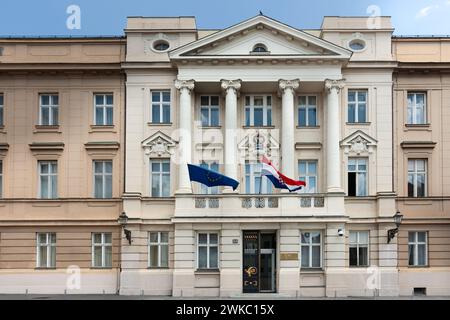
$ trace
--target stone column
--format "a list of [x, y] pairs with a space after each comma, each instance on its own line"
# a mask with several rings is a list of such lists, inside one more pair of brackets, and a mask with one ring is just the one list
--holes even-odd
[[339, 192], [343, 192], [341, 182], [341, 172], [340, 149], [340, 113], [339, 92], [344, 86], [344, 80], [331, 80], [327, 79], [325, 82], [325, 86], [328, 94], [327, 99], [327, 151], [326, 159], [327, 165], [327, 192], [332, 193]]
[[177, 193], [192, 193], [187, 164], [192, 161], [192, 127], [192, 121], [191, 116], [192, 112], [191, 99], [191, 92], [194, 88], [194, 80], [175, 80], [175, 86], [180, 92], [180, 104], [179, 113], [180, 123], [179, 130], [180, 134], [179, 141], [179, 183]]
[[295, 90], [299, 87], [300, 83], [299, 79], [295, 79], [293, 80], [279, 80], [279, 87], [282, 97], [282, 121], [281, 144], [282, 169], [283, 174], [290, 178], [295, 179], [295, 165], [294, 161], [295, 149], [295, 125], [294, 98]]
[[[229, 177], [237, 180], [237, 103], [238, 93], [241, 87], [241, 80], [221, 80], [221, 86], [225, 91], [226, 96], [225, 107], [225, 148], [224, 152], [225, 170], [225, 175]], [[229, 192], [233, 190], [229, 187], [224, 188], [224, 192]]]

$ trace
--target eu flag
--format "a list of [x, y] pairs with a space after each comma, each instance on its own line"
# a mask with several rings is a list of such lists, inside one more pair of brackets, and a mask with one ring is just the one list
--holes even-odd
[[233, 179], [211, 170], [206, 169], [196, 165], [188, 164], [189, 175], [191, 182], [193, 181], [198, 182], [205, 185], [209, 187], [224, 186], [229, 186], [236, 190], [239, 184], [239, 182]]

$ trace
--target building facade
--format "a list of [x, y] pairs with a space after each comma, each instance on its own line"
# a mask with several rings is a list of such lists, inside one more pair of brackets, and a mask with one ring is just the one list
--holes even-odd
[[[450, 210], [448, 206], [446, 115], [450, 112], [449, 39], [394, 37], [390, 17], [378, 17], [374, 22], [366, 17], [325, 17], [319, 30], [299, 30], [261, 14], [222, 30], [198, 30], [194, 17], [155, 18], [129, 17], [124, 38], [0, 39], [0, 121], [0, 149], [2, 198], [0, 202], [0, 293], [119, 293], [125, 295], [151, 295], [237, 297], [253, 294], [274, 294], [280, 297], [450, 295]], [[264, 154], [287, 176], [308, 183], [302, 192], [292, 194], [274, 189], [266, 177], [262, 177], [260, 159]], [[187, 163], [197, 164], [240, 181], [237, 191], [226, 187], [206, 188], [190, 181]], [[404, 218], [398, 227], [399, 212]]]
[[[123, 172], [123, 154], [121, 150], [124, 137], [124, 79], [120, 67], [125, 53], [124, 38], [74, 39], [25, 39], [0, 39], [2, 50], [0, 57], [1, 158], [0, 243], [0, 293], [116, 293], [119, 276], [120, 227], [116, 222], [122, 208]], [[81, 282], [75, 277], [82, 274]]]

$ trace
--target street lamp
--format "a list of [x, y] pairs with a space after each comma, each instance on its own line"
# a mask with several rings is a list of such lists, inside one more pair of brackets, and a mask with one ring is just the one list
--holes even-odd
[[390, 242], [395, 236], [398, 232], [399, 230], [399, 226], [400, 226], [403, 219], [403, 215], [401, 214], [399, 210], [398, 209], [394, 217], [394, 221], [396, 225], [396, 227], [397, 228], [388, 230], [388, 245]]
[[125, 228], [128, 222], [128, 217], [125, 212], [122, 212], [119, 217], [118, 220], [118, 222], [122, 227], [124, 231], [125, 236], [131, 246], [132, 241], [131, 232], [131, 231]]

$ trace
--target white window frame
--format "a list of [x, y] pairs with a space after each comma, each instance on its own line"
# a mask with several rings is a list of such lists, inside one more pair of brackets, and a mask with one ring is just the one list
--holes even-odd
[[[220, 246], [219, 247], [220, 239], [220, 235], [218, 232], [206, 231], [201, 231], [197, 232], [197, 264], [197, 269], [205, 270], [210, 269], [219, 269], [220, 267], [220, 254], [219, 250]], [[200, 268], [199, 264], [200, 262], [199, 256], [200, 254], [200, 247], [206, 247], [207, 257], [207, 267], [205, 268]], [[212, 247], [216, 247], [217, 249], [217, 267], [211, 268], [210, 263], [210, 248]], [[200, 244], [199, 240], [200, 238], [200, 234], [206, 234], [207, 236], [207, 243], [205, 244]], [[210, 241], [210, 236], [213, 234], [217, 235], [217, 244], [211, 244]]]
[[[348, 178], [348, 173], [355, 173], [356, 175], [355, 187], [356, 189], [356, 197], [365, 197], [369, 195], [369, 166], [369, 159], [367, 158], [350, 157], [349, 159], [348, 157], [347, 170], [347, 180]], [[365, 186], [366, 194], [362, 195], [358, 194], [359, 190], [359, 182], [358, 175], [362, 173], [365, 173]], [[349, 170], [350, 162], [352, 160], [356, 161], [356, 167], [355, 171], [351, 170]], [[364, 171], [359, 170], [359, 163], [360, 161], [364, 161], [366, 166], [366, 170]], [[347, 182], [349, 186], [349, 181], [347, 181]], [[348, 187], [347, 190], [348, 192]]]
[[[408, 234], [408, 266], [411, 267], [427, 267], [428, 265], [428, 232], [424, 231], [409, 231]], [[425, 264], [421, 265], [422, 264], [418, 264], [418, 249], [419, 245], [424, 245], [425, 249]], [[414, 258], [413, 265], [409, 265], [409, 246], [413, 245], [414, 251]], [[425, 241], [423, 242], [418, 240], [418, 234], [420, 233], [424, 233], [425, 235]], [[414, 233], [414, 241], [412, 242], [409, 241], [409, 235], [410, 233]]]
[[[410, 91], [412, 92], [407, 92], [407, 124], [412, 125], [422, 125], [427, 124], [427, 93], [418, 91], [420, 92]], [[417, 102], [417, 96], [419, 95], [423, 95], [424, 97], [424, 101], [423, 108], [422, 113], [423, 111], [423, 122], [418, 122], [416, 121], [417, 111], [419, 108]], [[409, 96], [413, 94], [413, 105], [410, 105], [409, 100]], [[411, 115], [412, 119], [409, 118], [409, 115], [411, 109]]]
[[[106, 247], [111, 247], [111, 256], [112, 254], [111, 260], [113, 260], [113, 248], [112, 243], [113, 239], [112, 237], [112, 233], [108, 232], [95, 232], [91, 234], [91, 241], [92, 245], [91, 252], [92, 258], [91, 260], [92, 268], [112, 268], [112, 264], [111, 266], [106, 266]], [[95, 263], [95, 247], [101, 247], [102, 255], [102, 261], [101, 266], [96, 266]], [[101, 243], [96, 243], [95, 240], [95, 235], [98, 235], [96, 234], [101, 234]], [[106, 238], [106, 234], [111, 235], [111, 242], [106, 242], [105, 238]]]
[[[170, 178], [171, 176], [170, 159], [150, 159], [150, 191], [151, 197], [158, 198], [163, 198], [170, 197], [171, 184], [171, 180]], [[160, 165], [161, 171], [158, 172], [160, 181], [160, 186], [159, 195], [154, 195], [153, 192], [153, 168], [152, 164], [154, 163], [160, 163]], [[169, 194], [167, 195], [163, 195], [163, 176], [168, 174], [169, 178]], [[169, 171], [163, 171], [163, 166], [164, 162], [169, 164]]]
[[[219, 188], [218, 186], [214, 187], [206, 187], [208, 186], [202, 184], [200, 187], [200, 193], [204, 195], [215, 195], [219, 194]], [[203, 167], [203, 165], [207, 165], [207, 169], [219, 173], [220, 168], [219, 161], [202, 161], [200, 164], [201, 167]], [[217, 170], [210, 169], [213, 164], [217, 165]]]
[[[322, 269], [323, 267], [323, 235], [322, 231], [318, 230], [301, 230], [300, 233], [300, 267], [303, 269]], [[318, 243], [312, 243], [312, 238], [310, 235], [310, 239], [309, 243], [304, 243], [303, 244], [301, 235], [304, 233], [319, 233], [320, 237], [320, 242]], [[320, 266], [318, 267], [312, 267], [312, 263], [313, 259], [312, 258], [313, 252], [312, 248], [319, 246], [320, 248], [319, 253], [320, 251]], [[308, 247], [309, 249], [309, 266], [307, 267], [303, 267], [302, 264], [303, 264], [302, 259], [302, 247]]]
[[4, 115], [5, 117], [4, 108], [4, 100], [5, 98], [3, 93], [0, 93], [0, 127], [3, 127], [4, 125]]
[[[37, 233], [36, 236], [36, 267], [42, 269], [56, 268], [56, 237], [56, 233], [47, 233], [43, 232], [41, 233]], [[45, 264], [42, 264], [42, 261], [40, 261], [40, 256], [41, 250], [46, 250], [47, 252], [47, 261], [45, 261]], [[45, 235], [46, 239], [45, 243], [40, 243], [40, 235]], [[54, 254], [55, 256], [55, 265], [52, 265], [52, 254]], [[55, 242], [52, 242], [52, 235], [54, 235]]]
[[[300, 181], [304, 181], [306, 183], [306, 187], [301, 190], [301, 193], [306, 193], [313, 194], [318, 192], [318, 160], [305, 160], [301, 159], [299, 160], [298, 161], [298, 171], [299, 179]], [[315, 179], [315, 191], [311, 192], [309, 187], [310, 183], [310, 177], [314, 177]], [[309, 168], [310, 164], [315, 164], [316, 168], [316, 172], [315, 175], [309, 174]], [[302, 176], [300, 170], [300, 165], [303, 161], [305, 164], [306, 171], [305, 176]]]
[[[106, 177], [109, 176], [111, 177], [111, 197], [112, 199], [113, 187], [113, 161], [111, 160], [93, 160], [92, 164], [93, 176], [93, 197], [99, 199], [107, 199], [105, 195], [106, 193]], [[96, 191], [96, 177], [99, 176], [102, 178], [102, 195], [101, 197], [97, 197], [95, 193]], [[101, 173], [97, 173], [95, 169], [96, 162], [97, 163], [101, 163], [102, 165], [102, 171]], [[107, 161], [111, 163], [111, 173], [107, 173], [106, 170], [106, 165]]]
[[[369, 94], [368, 89], [348, 89], [347, 96], [347, 122], [350, 123], [354, 124], [363, 123], [367, 123], [368, 121], [368, 104]], [[359, 104], [365, 104], [365, 118], [363, 122], [359, 120], [360, 116], [359, 111]], [[354, 106], [355, 113], [354, 116], [354, 122], [350, 122], [349, 119], [349, 114], [350, 116], [349, 109], [350, 105]], [[355, 101], [351, 102], [349, 99], [349, 96], [351, 92], [355, 92]], [[365, 94], [366, 100], [364, 101], [359, 101], [359, 98], [361, 94]]]
[[[169, 257], [170, 259], [169, 250], [169, 232], [167, 231], [149, 231], [148, 234], [148, 268], [154, 269], [157, 268], [169, 268]], [[158, 257], [157, 266], [151, 266], [151, 256], [150, 251], [152, 246], [156, 246], [158, 249]], [[163, 246], [167, 248], [167, 258], [168, 256], [167, 266], [162, 266], [161, 259], [162, 254], [162, 250]], [[157, 242], [151, 242], [151, 234], [157, 234], [158, 238]], [[167, 242], [163, 242], [162, 239], [162, 234], [167, 234]]]
[[[298, 96], [298, 108], [297, 110], [298, 114], [297, 118], [298, 124], [297, 122], [298, 127], [303, 128], [313, 128], [318, 126], [319, 125], [318, 120], [318, 96], [316, 95], [302, 95]], [[315, 117], [315, 125], [311, 125], [309, 119], [309, 111], [310, 109], [314, 109], [316, 110]], [[300, 122], [300, 110], [301, 110], [304, 109], [306, 113], [306, 125], [302, 126]], [[306, 98], [306, 105], [301, 105], [301, 100], [302, 96]], [[310, 105], [309, 101], [313, 96], [315, 99], [315, 105]]]
[[[408, 168], [407, 181], [407, 186], [409, 183], [409, 176], [412, 175], [413, 177], [413, 196], [414, 198], [418, 198], [418, 175], [420, 174], [424, 174], [425, 178], [424, 177], [425, 184], [424, 182], [425, 188], [424, 193], [424, 197], [427, 197], [428, 193], [428, 159], [424, 158], [422, 159], [414, 158], [410, 158], [412, 159], [408, 159], [407, 168]], [[418, 171], [417, 161], [424, 161], [424, 171]], [[409, 170], [409, 164], [411, 161], [414, 162], [414, 170], [412, 171]], [[409, 187], [407, 187], [408, 196], [409, 198]]]
[[[273, 194], [273, 186], [271, 181], [266, 177], [261, 175], [261, 170], [255, 170], [258, 164], [262, 169], [262, 165], [260, 162], [256, 162], [247, 160], [245, 162], [244, 169], [245, 189], [245, 193], [250, 195], [255, 194]], [[261, 193], [256, 193], [256, 187], [258, 187], [255, 180], [260, 177], [261, 181], [260, 189]], [[247, 177], [249, 177], [250, 183], [249, 192], [247, 192]], [[247, 164], [249, 167], [250, 172], [247, 172]], [[265, 191], [264, 193], [261, 191]]]
[[[54, 160], [48, 160], [50, 161], [43, 160], [39, 160], [38, 163], [38, 174], [39, 178], [38, 185], [38, 198], [41, 199], [57, 199], [58, 197], [58, 161]], [[42, 176], [47, 176], [48, 178], [48, 184], [49, 184], [47, 189], [48, 191], [47, 197], [43, 196], [41, 190], [42, 192]], [[43, 165], [46, 164], [51, 168], [52, 164], [56, 164], [56, 173], [42, 173], [41, 171], [42, 169], [41, 165]], [[52, 197], [53, 191], [51, 180], [54, 178], [56, 179], [56, 183], [55, 184], [57, 189], [55, 193], [57, 197]]]
[[[94, 125], [97, 126], [113, 126], [114, 124], [114, 94], [112, 93], [95, 93], [94, 96]], [[102, 109], [103, 117], [103, 123], [97, 123], [97, 112], [96, 112], [98, 108]], [[107, 112], [110, 108], [112, 116], [111, 119], [111, 124], [107, 124]], [[102, 104], [97, 104], [97, 97], [102, 95], [104, 103]], [[107, 99], [108, 95], [112, 97], [112, 104], [108, 104]]]
[[[273, 125], [273, 110], [272, 112], [273, 99], [272, 95], [264, 95], [260, 94], [262, 95], [246, 95], [244, 99], [244, 116], [245, 126], [251, 127], [255, 127], [254, 122], [254, 112], [255, 108], [262, 108], [263, 110], [263, 123], [262, 127], [271, 126]], [[261, 106], [255, 106], [254, 101], [256, 97], [262, 97], [263, 99], [263, 105]], [[249, 120], [249, 124], [247, 126], [247, 119], [246, 115], [247, 109], [249, 110], [249, 114], [250, 118]], [[271, 122], [272, 123], [268, 124], [268, 114], [269, 110], [271, 114], [270, 120], [271, 118]], [[247, 105], [246, 101], [248, 96], [250, 100], [250, 105]], [[268, 105], [268, 97], [270, 97], [271, 103], [271, 105]]]
[[[171, 123], [171, 119], [172, 117], [171, 113], [172, 107], [172, 100], [171, 91], [166, 89], [167, 90], [151, 90], [150, 93], [150, 101], [151, 109], [150, 107], [151, 123], [154, 124], [167, 124]], [[156, 122], [154, 118], [153, 120], [153, 106], [158, 104], [159, 108], [159, 117], [161, 117]], [[167, 122], [164, 122], [164, 106], [169, 106], [169, 118]], [[159, 102], [153, 102], [153, 93], [159, 93], [160, 98]], [[163, 99], [164, 93], [168, 93], [169, 95], [170, 101], [168, 102], [164, 102]]]
[[[49, 93], [45, 93], [43, 94], [39, 94], [39, 125], [46, 126], [58, 126], [59, 124], [59, 94], [53, 93], [55, 94]], [[47, 124], [43, 124], [43, 119], [42, 115], [44, 107], [49, 109], [49, 123]], [[49, 98], [49, 105], [43, 105], [42, 101], [44, 96], [48, 96]], [[57, 118], [55, 120], [54, 117], [54, 112], [55, 108], [57, 110], [58, 114]], [[54, 104], [54, 97], [58, 97], [58, 104]]]
[[[349, 238], [349, 266], [352, 267], [368, 267], [370, 264], [370, 232], [366, 230], [351, 230], [350, 229], [349, 234], [354, 233], [356, 234], [356, 242], [352, 243], [350, 239], [352, 238], [350, 236]], [[360, 265], [360, 261], [359, 256], [360, 258], [359, 248], [361, 247], [366, 247], [367, 249], [367, 264], [365, 265]], [[350, 250], [351, 246], [356, 248], [357, 256], [357, 264], [355, 265], [351, 265], [350, 262]], [[361, 243], [360, 238], [360, 234], [362, 233], [366, 233], [367, 235], [367, 243]]]
[[[201, 125], [203, 127], [211, 127], [220, 126], [220, 96], [214, 95], [201, 95], [200, 98], [200, 107], [199, 112], [200, 112], [199, 116]], [[217, 110], [218, 117], [217, 121], [217, 125], [212, 125], [212, 110]], [[202, 120], [202, 111], [204, 110], [207, 109], [208, 111], [208, 123], [205, 125]], [[218, 105], [212, 105], [212, 97], [217, 97], [218, 101]], [[205, 97], [209, 98], [208, 99], [208, 105], [203, 105], [202, 102], [202, 98], [204, 98]]]

